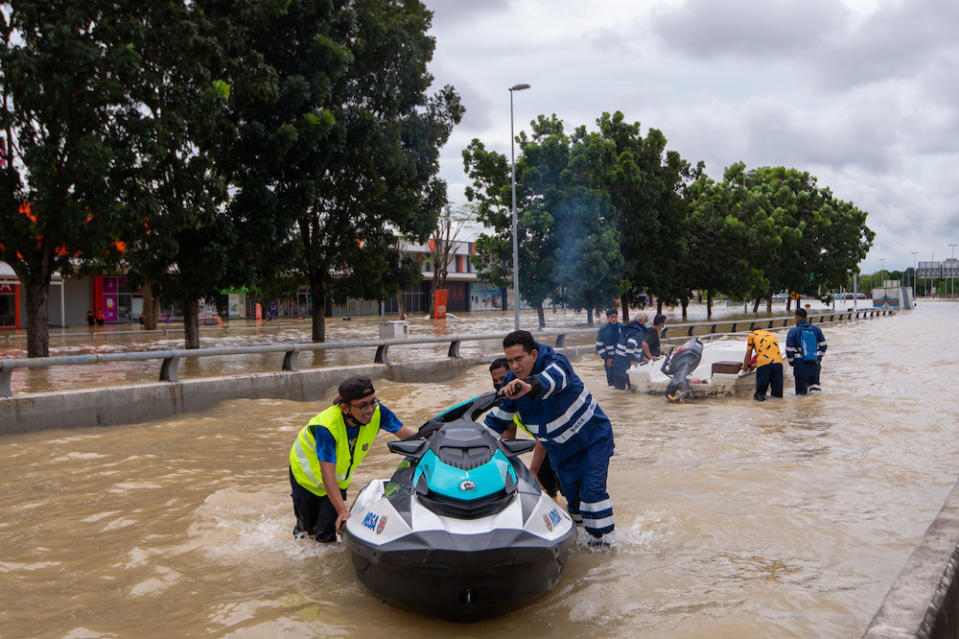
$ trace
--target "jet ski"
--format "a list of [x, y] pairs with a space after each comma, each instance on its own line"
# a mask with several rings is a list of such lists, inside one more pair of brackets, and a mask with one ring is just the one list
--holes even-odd
[[423, 614], [458, 621], [471, 621], [492, 617], [522, 606], [556, 587], [577, 533], [568, 512], [542, 491], [538, 482], [518, 456], [534, 448], [534, 440], [500, 439], [475, 419], [498, 402], [496, 393], [490, 392], [458, 405], [426, 422], [412, 439], [388, 442], [390, 451], [405, 457], [389, 480], [374, 480], [357, 495], [342, 535], [359, 579], [373, 594], [391, 604]]
[[665, 393], [668, 400], [674, 402], [687, 398], [691, 395], [690, 382], [687, 376], [698, 367], [702, 359], [703, 351], [703, 343], [697, 338], [692, 338], [674, 351], [672, 348], [661, 366], [661, 371], [672, 379], [667, 386]]

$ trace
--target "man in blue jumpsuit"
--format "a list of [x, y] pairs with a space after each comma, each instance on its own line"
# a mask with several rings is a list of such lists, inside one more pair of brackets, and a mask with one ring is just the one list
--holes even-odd
[[827, 348], [827, 342], [822, 332], [818, 326], [812, 325], [807, 321], [807, 311], [803, 308], [797, 308], [795, 314], [796, 326], [789, 330], [786, 340], [786, 355], [793, 370], [796, 395], [805, 395], [810, 391], [820, 391], [821, 360]]
[[606, 311], [607, 324], [600, 328], [597, 335], [596, 350], [598, 355], [603, 359], [608, 386], [615, 386], [613, 364], [616, 347], [620, 337], [622, 326], [618, 322], [618, 312], [616, 308], [611, 308]]
[[[518, 413], [523, 423], [542, 443], [557, 474], [573, 520], [582, 524], [591, 536], [590, 545], [602, 547], [610, 545], [605, 536], [614, 529], [612, 504], [606, 488], [609, 460], [615, 450], [611, 423], [574, 371], [566, 357], [557, 353], [549, 346], [537, 343], [528, 331], [520, 330], [508, 334], [503, 341], [505, 356], [511, 369], [499, 391], [504, 397], [500, 405], [486, 416], [485, 424], [498, 433], [505, 431], [513, 422], [514, 415]], [[535, 451], [531, 466], [538, 465]]]
[[626, 371], [635, 363], [639, 364], [643, 362], [643, 352], [641, 348], [647, 328], [645, 327], [648, 317], [645, 313], [638, 313], [635, 318], [622, 328], [619, 339], [615, 348], [613, 360], [613, 373], [614, 387], [621, 390], [631, 388]]

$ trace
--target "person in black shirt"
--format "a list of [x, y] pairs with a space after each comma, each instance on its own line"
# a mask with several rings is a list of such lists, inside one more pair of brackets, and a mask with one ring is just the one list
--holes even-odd
[[646, 330], [642, 345], [644, 362], [652, 361], [661, 357], [660, 336], [662, 330], [665, 324], [666, 318], [664, 314], [658, 313], [654, 318], [652, 327]]

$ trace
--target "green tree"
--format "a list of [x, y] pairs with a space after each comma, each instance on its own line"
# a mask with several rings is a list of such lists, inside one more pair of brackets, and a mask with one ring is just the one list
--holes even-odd
[[650, 128], [644, 138], [639, 122], [628, 123], [620, 111], [613, 114], [604, 113], [597, 120], [599, 134], [613, 146], [605, 161], [596, 158], [592, 183], [608, 192], [615, 214], [614, 218], [622, 240], [622, 254], [625, 261], [625, 276], [623, 302], [625, 318], [628, 304], [641, 302], [647, 292], [658, 297], [660, 310], [664, 301], [675, 302], [688, 298], [688, 291], [683, 282], [684, 229], [687, 213], [684, 192], [703, 172], [703, 164], [693, 166], [674, 151], [666, 150], [667, 139], [659, 129]]
[[[438, 177], [438, 151], [464, 113], [457, 93], [448, 85], [432, 95], [426, 94], [432, 79], [426, 69], [436, 43], [428, 34], [432, 14], [418, 1], [359, 0], [348, 4], [306, 0], [291, 0], [275, 16], [248, 26], [254, 43], [275, 76], [275, 86], [264, 90], [259, 82], [235, 84], [234, 119], [240, 124], [236, 150], [239, 189], [233, 214], [254, 228], [255, 259], [261, 278], [279, 270], [292, 271], [309, 281], [314, 305], [312, 334], [315, 341], [325, 340], [325, 319], [321, 309], [328, 296], [340, 302], [350, 296], [382, 300], [421, 278], [417, 263], [399, 253], [396, 234], [423, 242], [436, 227], [437, 218], [446, 201], [445, 184]], [[263, 237], [274, 239], [272, 246], [285, 247], [294, 240], [302, 249], [279, 253], [261, 244]], [[289, 263], [282, 255], [297, 255], [303, 262]]]
[[[537, 311], [538, 323], [541, 328], [545, 326], [544, 302], [558, 297], [559, 284], [557, 268], [560, 248], [557, 233], [558, 220], [556, 212], [563, 199], [564, 172], [569, 165], [570, 139], [565, 133], [563, 123], [554, 115], [549, 118], [542, 115], [532, 122], [530, 136], [524, 130], [516, 137], [521, 151], [516, 161], [517, 221], [520, 296]], [[475, 204], [478, 219], [493, 230], [495, 234], [484, 234], [476, 241], [477, 261], [481, 275], [497, 285], [510, 286], [512, 282], [512, 235], [510, 166], [504, 155], [487, 150], [481, 141], [475, 138], [463, 153], [465, 169], [473, 184], [465, 190], [467, 199]]]
[[568, 190], [556, 213], [559, 245], [557, 272], [559, 280], [563, 283], [563, 298], [573, 309], [585, 309], [587, 313], [587, 325], [593, 326], [593, 313], [608, 306], [617, 294], [622, 281], [623, 258], [620, 252], [620, 233], [610, 221], [612, 211], [605, 194], [583, 188], [573, 188]]
[[203, 12], [200, 4], [183, 1], [158, 4], [143, 19], [136, 44], [143, 64], [130, 92], [136, 106], [121, 117], [133, 168], [126, 183], [127, 223], [125, 258], [134, 281], [148, 286], [164, 303], [182, 302], [186, 348], [199, 348], [198, 316], [200, 299], [215, 300], [223, 287], [248, 280], [247, 260], [237, 259], [238, 232], [227, 210], [229, 177], [225, 172], [223, 140], [233, 139], [233, 129], [225, 111], [231, 93], [219, 31]]
[[101, 1], [44, 0], [36, 2], [3, 3], [0, 13], [0, 31], [3, 43], [0, 52], [0, 87], [3, 103], [0, 122], [4, 135], [3, 167], [0, 171], [0, 259], [10, 264], [25, 288], [27, 323], [27, 355], [33, 357], [49, 355], [48, 292], [53, 272], [68, 276], [87, 263], [109, 259], [116, 236], [115, 223], [120, 213], [116, 193], [117, 151], [120, 145], [115, 130], [115, 113], [127, 104], [127, 87], [139, 63], [137, 52], [126, 43], [138, 9]]

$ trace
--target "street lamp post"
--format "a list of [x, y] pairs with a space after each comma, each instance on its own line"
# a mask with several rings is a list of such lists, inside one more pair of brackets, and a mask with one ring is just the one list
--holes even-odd
[[914, 258], [914, 264], [913, 275], [912, 279], [913, 289], [913, 296], [919, 296], [916, 289], [917, 283], [916, 281], [917, 277], [916, 256], [918, 255], [918, 252], [911, 252]]
[[884, 266], [885, 258], [880, 258], [881, 265], [880, 280], [880, 287], [884, 287]]
[[518, 244], [516, 198], [515, 165], [515, 156], [514, 149], [515, 143], [513, 109], [513, 92], [530, 88], [530, 84], [522, 83], [509, 87], [510, 99], [511, 141], [511, 176], [512, 198], [512, 232], [513, 254], [513, 283], [514, 293], [513, 297], [514, 313], [514, 327], [517, 331], [520, 326], [518, 259]]
[[[950, 268], [954, 267], [954, 249], [958, 244], [952, 243], [948, 245], [951, 250]], [[955, 278], [953, 276], [950, 280], [950, 298], [954, 297], [954, 282]]]

